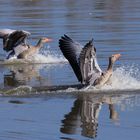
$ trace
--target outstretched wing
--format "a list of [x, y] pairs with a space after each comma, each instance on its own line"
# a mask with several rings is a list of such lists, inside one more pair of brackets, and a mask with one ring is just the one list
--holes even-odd
[[17, 30], [7, 29], [0, 29], [0, 38], [3, 38], [9, 34], [10, 34], [15, 31]]
[[98, 77], [100, 76], [102, 71], [101, 70], [97, 62], [96, 53], [96, 49], [93, 44], [93, 39], [87, 43], [82, 50], [80, 54], [79, 60], [81, 72], [83, 81], [81, 82], [86, 83], [88, 83], [89, 84], [95, 81], [97, 78]]
[[4, 30], [0, 30], [0, 37], [3, 38], [3, 49], [8, 52], [8, 51], [13, 50], [13, 48], [22, 43], [25, 43], [26, 39], [30, 34], [29, 32], [22, 30], [21, 31], [8, 29], [2, 29]]
[[82, 49], [82, 47], [79, 43], [74, 41], [69, 37], [66, 35], [64, 35], [64, 37], [63, 35], [59, 41], [59, 46], [62, 52], [65, 57], [69, 62], [77, 78], [81, 83], [82, 81], [82, 77], [81, 73], [78, 59], [79, 57], [79, 55]]

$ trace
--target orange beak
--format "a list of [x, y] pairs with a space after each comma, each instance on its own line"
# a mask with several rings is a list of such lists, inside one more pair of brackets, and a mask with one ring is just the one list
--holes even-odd
[[116, 54], [114, 55], [116, 58], [117, 61], [121, 56], [121, 54]]
[[51, 42], [53, 40], [49, 38], [46, 38], [45, 40], [46, 44], [47, 42]]

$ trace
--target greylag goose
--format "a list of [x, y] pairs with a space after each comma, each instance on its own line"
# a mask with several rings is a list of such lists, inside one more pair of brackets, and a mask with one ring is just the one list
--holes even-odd
[[27, 43], [26, 41], [28, 37], [30, 34], [29, 32], [22, 30], [3, 29], [0, 29], [0, 38], [4, 39], [3, 40], [3, 48], [6, 52], [10, 52], [9, 53], [7, 57], [7, 59], [12, 58], [10, 57], [15, 57], [19, 59], [24, 59], [38, 52], [39, 50], [43, 45], [43, 43], [46, 43], [52, 41], [52, 39], [46, 38], [45, 37], [40, 39], [37, 44], [36, 46], [32, 46]]
[[65, 57], [69, 62], [78, 80], [79, 81], [84, 85], [88, 86], [86, 87], [95, 86], [101, 86], [107, 83], [109, 80], [112, 74], [113, 70], [113, 65], [115, 61], [119, 59], [121, 55], [119, 54], [115, 54], [110, 57], [109, 58], [109, 62], [107, 70], [104, 72], [102, 72], [102, 71], [98, 64], [96, 56], [96, 49], [93, 44], [93, 39], [88, 42], [85, 46], [82, 46], [80, 43], [76, 42], [66, 35], [63, 35], [59, 41], [59, 47]]

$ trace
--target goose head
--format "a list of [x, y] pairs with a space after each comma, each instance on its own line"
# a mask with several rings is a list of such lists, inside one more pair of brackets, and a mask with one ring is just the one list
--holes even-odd
[[108, 70], [112, 70], [113, 66], [113, 65], [115, 62], [116, 61], [121, 57], [121, 54], [114, 54], [110, 57], [109, 58], [109, 63], [107, 71]]
[[53, 41], [52, 40], [52, 39], [44, 37], [42, 37], [38, 42], [36, 46], [36, 48], [41, 48], [45, 42], [46, 43]]
[[121, 57], [121, 54], [114, 54], [109, 58], [112, 64], [116, 61]]
[[47, 43], [52, 41], [52, 39], [44, 37], [43, 36], [40, 40], [41, 43]]

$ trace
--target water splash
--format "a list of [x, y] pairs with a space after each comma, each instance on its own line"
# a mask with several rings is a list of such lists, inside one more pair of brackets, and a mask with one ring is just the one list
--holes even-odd
[[49, 63], [47, 64], [56, 63], [64, 63], [68, 61], [63, 57], [63, 56], [51, 51], [49, 48], [48, 46], [48, 48], [44, 50], [42, 49], [39, 53], [34, 55], [27, 59], [18, 59], [14, 58], [7, 60], [0, 60], [0, 64], [19, 64], [26, 63], [33, 64], [38, 63], [42, 64], [45, 63], [43, 64]]
[[57, 53], [51, 50], [49, 44], [47, 47], [43, 47], [38, 54], [36, 54], [33, 58], [32, 56], [32, 60], [35, 62], [42, 63], [60, 63], [67, 62], [67, 60], [61, 55], [60, 55]]
[[63, 63], [68, 62], [61, 56], [50, 54], [49, 54], [46, 56], [41, 54], [37, 54], [33, 56], [32, 59], [29, 60], [32, 61], [34, 63], [50, 63], [48, 64], [53, 63]]
[[111, 85], [106, 85], [101, 88], [102, 89], [106, 89], [121, 90], [133, 90], [140, 89], [140, 70], [138, 66], [133, 64], [134, 65], [128, 66], [122, 66], [118, 68], [115, 70], [111, 79], [111, 83], [112, 81]]
[[32, 89], [32, 87], [28, 86], [24, 85], [26, 86], [22, 85], [24, 86], [21, 86], [11, 89], [3, 91], [4, 90], [1, 91], [0, 89], [0, 95], [21, 95], [28, 94], [29, 95], [31, 93]]

